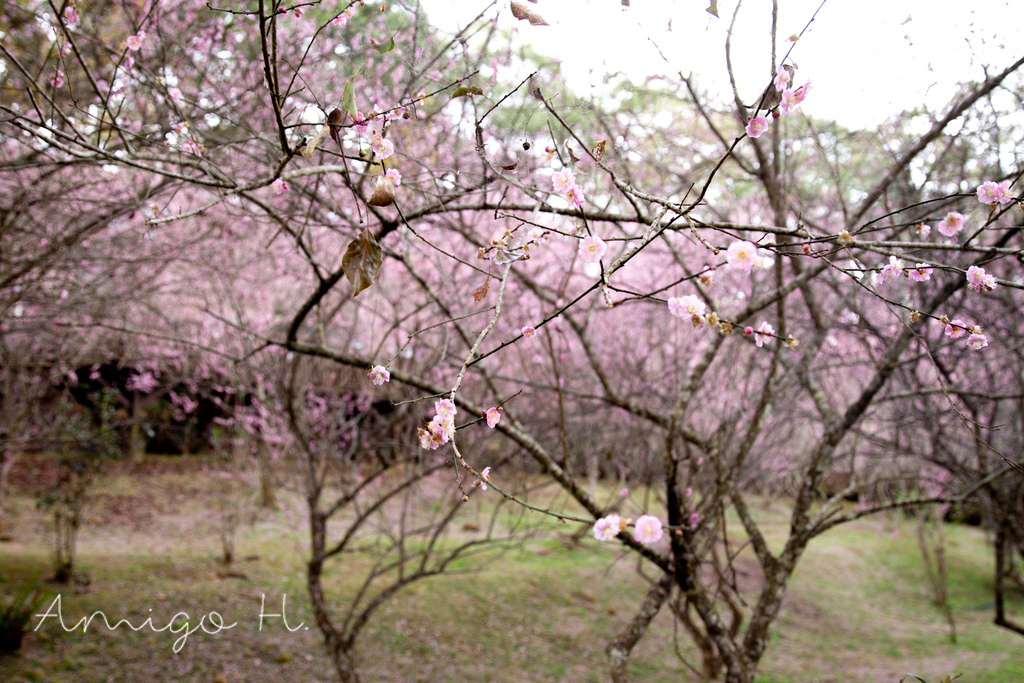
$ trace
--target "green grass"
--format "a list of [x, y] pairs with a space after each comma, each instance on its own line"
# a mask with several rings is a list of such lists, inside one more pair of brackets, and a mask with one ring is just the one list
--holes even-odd
[[[212, 511], [218, 491], [199, 475], [171, 473], [142, 480], [118, 475], [102, 491], [131, 499], [125, 518], [96, 513], [96, 522], [84, 529], [78, 562], [91, 581], [84, 590], [61, 589], [63, 612], [68, 623], [94, 611], [140, 623], [149, 615], [161, 626], [176, 612], [188, 612], [193, 621], [214, 610], [238, 626], [221, 634], [193, 633], [178, 654], [172, 653], [173, 634], [101, 628], [65, 633], [52, 623], [28, 635], [21, 654], [0, 659], [2, 681], [320, 681], [333, 679], [305, 594], [306, 526], [295, 511], [295, 494], [282, 493], [284, 511], [267, 513], [238, 533], [237, 556], [259, 556], [231, 567], [245, 578], [224, 577]], [[529, 513], [526, 522], [537, 522], [534, 537], [490, 563], [471, 561], [455, 564], [456, 572], [411, 585], [374, 614], [358, 643], [361, 671], [366, 681], [605, 681], [608, 677], [605, 647], [634, 614], [646, 588], [634, 558], [589, 537], [571, 549], [562, 541], [577, 528]], [[951, 645], [943, 613], [932, 605], [912, 523], [904, 522], [895, 536], [885, 520], [875, 518], [837, 529], [814, 542], [799, 566], [757, 679], [761, 683], [824, 681], [896, 681], [909, 672], [937, 682], [947, 674], [963, 672], [965, 681], [1024, 681], [1024, 639], [991, 625], [992, 610], [977, 607], [991, 602], [992, 557], [983, 532], [970, 528], [948, 527], [950, 590], [960, 641]], [[0, 545], [0, 589], [8, 594], [50, 567], [45, 520], [22, 494], [11, 502], [5, 519], [14, 519], [14, 542]], [[694, 650], [663, 611], [633, 653], [631, 671], [636, 681], [700, 680], [676, 657], [677, 647], [699, 669]], [[328, 600], [340, 606], [352, 597], [371, 560], [363, 555], [347, 555], [331, 565], [325, 577]], [[486, 523], [497, 496], [473, 498], [455, 527], [464, 539], [463, 522]], [[785, 532], [783, 509], [776, 502], [770, 510], [755, 509], [767, 525], [770, 543], [780, 544]], [[278, 613], [285, 593], [289, 623], [308, 626], [289, 633], [278, 618], [258, 629], [261, 596], [266, 595], [266, 611]], [[1010, 611], [1024, 616], [1024, 598], [1014, 593]], [[546, 491], [545, 504], [573, 511]], [[520, 515], [511, 507], [500, 512], [506, 523]]]

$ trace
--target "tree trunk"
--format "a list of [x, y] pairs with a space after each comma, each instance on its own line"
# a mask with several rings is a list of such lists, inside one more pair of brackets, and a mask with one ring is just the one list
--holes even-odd
[[674, 581], [673, 575], [665, 574], [651, 586], [635, 616], [619, 636], [612, 640], [606, 648], [609, 658], [611, 679], [615, 683], [628, 683], [629, 679], [628, 672], [629, 657], [632, 649], [647, 631], [650, 623], [657, 614], [669, 595]]

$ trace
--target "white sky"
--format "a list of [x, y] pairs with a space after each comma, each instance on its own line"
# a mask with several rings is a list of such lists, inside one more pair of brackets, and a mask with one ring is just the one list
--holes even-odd
[[[957, 83], [984, 79], [983, 65], [995, 73], [1024, 54], [1024, 0], [827, 0], [817, 18], [793, 50], [791, 60], [798, 65], [796, 84], [811, 79], [812, 89], [802, 108], [815, 117], [835, 120], [850, 128], [873, 126], [892, 115], [924, 103], [939, 109], [957, 92]], [[495, 6], [501, 28], [516, 28], [515, 40], [560, 60], [570, 87], [579, 95], [601, 92], [604, 73], [622, 71], [639, 83], [650, 74], [693, 74], [702, 88], [729, 100], [724, 57], [725, 36], [736, 5], [735, 0], [719, 0], [719, 20], [705, 12], [709, 0], [631, 0], [631, 8], [623, 10], [619, 0], [519, 0], [553, 25], [538, 28], [512, 18], [508, 0], [499, 0]], [[770, 0], [745, 0], [732, 39], [733, 61], [742, 99], [749, 103], [761, 93], [770, 76]], [[467, 23], [490, 4], [490, 0], [422, 0], [433, 23], [445, 31]], [[779, 0], [779, 59], [791, 45], [785, 38], [802, 30], [822, 0]]]

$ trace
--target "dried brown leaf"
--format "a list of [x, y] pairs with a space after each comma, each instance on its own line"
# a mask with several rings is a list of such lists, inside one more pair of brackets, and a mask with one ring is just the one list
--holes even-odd
[[329, 126], [325, 125], [324, 124], [314, 137], [307, 139], [301, 150], [299, 150], [302, 156], [307, 159], [311, 159], [313, 156], [318, 146], [322, 141], [328, 132]]
[[474, 291], [473, 296], [475, 302], [479, 302], [483, 300], [487, 295], [489, 290], [489, 278], [485, 283]]
[[337, 144], [340, 151], [342, 147], [339, 131], [344, 115], [339, 109], [335, 108], [328, 114], [327, 121], [327, 126], [333, 141]]
[[343, 270], [354, 290], [353, 296], [357, 296], [361, 292], [374, 284], [378, 276], [380, 267], [382, 263], [382, 252], [381, 248], [370, 231], [366, 229], [360, 233], [349, 245], [343, 258], [342, 264]]
[[550, 25], [540, 15], [516, 0], [511, 1], [511, 10], [514, 17], [519, 20], [527, 20], [531, 25], [538, 26], [546, 26]]
[[380, 175], [377, 179], [375, 187], [373, 192], [367, 203], [371, 206], [382, 207], [392, 205], [395, 201], [396, 192], [394, 184], [388, 179]]

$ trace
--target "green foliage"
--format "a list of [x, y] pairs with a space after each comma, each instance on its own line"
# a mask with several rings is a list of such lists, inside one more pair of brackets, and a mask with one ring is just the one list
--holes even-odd
[[32, 616], [48, 597], [39, 588], [38, 579], [28, 583], [19, 593], [6, 597], [0, 607], [0, 655], [14, 652], [20, 649], [27, 625]]

